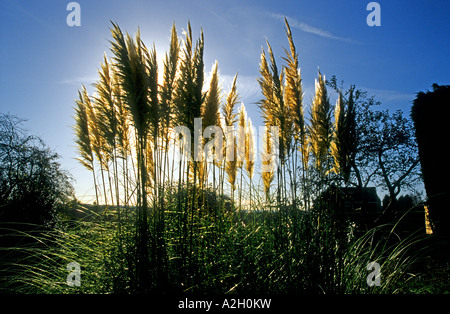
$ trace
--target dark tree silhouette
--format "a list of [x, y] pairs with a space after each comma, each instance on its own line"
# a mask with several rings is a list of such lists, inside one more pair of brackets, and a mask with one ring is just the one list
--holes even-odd
[[419, 92], [414, 100], [411, 112], [411, 116], [414, 122], [415, 130], [419, 149], [419, 153], [425, 187], [428, 199], [429, 212], [435, 234], [449, 238], [450, 232], [449, 183], [450, 173], [448, 163], [448, 139], [447, 135], [448, 129], [448, 115], [444, 113], [445, 108], [450, 104], [450, 85], [441, 86], [433, 83], [433, 91]]
[[73, 193], [69, 175], [61, 169], [57, 160], [59, 156], [48, 148], [41, 139], [27, 134], [22, 125], [23, 120], [11, 115], [0, 114], [0, 222], [17, 222], [48, 226], [53, 224], [57, 208], [69, 201]]
[[372, 164], [375, 174], [372, 179], [379, 186], [388, 191], [390, 199], [395, 202], [399, 194], [405, 189], [413, 189], [420, 177], [418, 172], [419, 156], [418, 158], [417, 145], [414, 135], [414, 129], [411, 121], [403, 117], [403, 113], [399, 110], [390, 115], [389, 110], [381, 111], [375, 111], [367, 110], [361, 122], [362, 130], [360, 152], [364, 160], [368, 160], [368, 164]]

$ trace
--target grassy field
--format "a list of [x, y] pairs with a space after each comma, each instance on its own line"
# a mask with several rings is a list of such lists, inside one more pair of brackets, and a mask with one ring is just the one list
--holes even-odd
[[[112, 207], [77, 204], [60, 215], [61, 219], [57, 228], [45, 231], [24, 227], [19, 234], [17, 225], [2, 224], [2, 240], [15, 241], [15, 247], [2, 247], [0, 292], [5, 293], [216, 293], [306, 294], [427, 293], [448, 293], [449, 273], [446, 264], [429, 255], [433, 240], [422, 235], [413, 235], [400, 239], [396, 233], [394, 225], [381, 225], [361, 235], [352, 234], [351, 229], [339, 230], [321, 214], [274, 210], [258, 211], [241, 211], [233, 207], [228, 201], [223, 207], [201, 208], [192, 218], [183, 210], [178, 212], [176, 204], [169, 205], [164, 211], [164, 228], [154, 212], [150, 213], [147, 280], [144, 287], [138, 279], [137, 257], [138, 243], [134, 208], [124, 209], [121, 233], [117, 232], [117, 214]], [[66, 268], [69, 262], [78, 262], [81, 268], [81, 286], [69, 286], [66, 281], [70, 271]], [[380, 264], [381, 286], [368, 287], [367, 278], [372, 270], [367, 270], [367, 265], [374, 261]]]

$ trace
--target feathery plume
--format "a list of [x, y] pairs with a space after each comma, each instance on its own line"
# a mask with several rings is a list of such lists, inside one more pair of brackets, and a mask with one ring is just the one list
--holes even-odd
[[180, 44], [177, 35], [176, 26], [175, 28], [175, 22], [172, 27], [169, 53], [165, 55], [165, 59], [163, 64], [164, 70], [163, 79], [163, 83], [160, 94], [161, 98], [160, 111], [161, 109], [161, 121], [162, 125], [161, 132], [162, 136], [167, 139], [169, 134], [168, 130], [172, 127], [172, 121], [174, 101], [176, 85], [176, 76], [179, 62]]
[[236, 117], [238, 116], [235, 112], [234, 114], [234, 108], [236, 104], [237, 104], [239, 100], [239, 96], [237, 92], [237, 88], [236, 83], [238, 74], [236, 74], [233, 79], [232, 86], [230, 91], [222, 108], [222, 112], [224, 119], [225, 126], [232, 126], [237, 121]]
[[[237, 163], [236, 157], [234, 160], [230, 161], [227, 160], [225, 163], [225, 170], [228, 176], [228, 182], [229, 182], [231, 186], [232, 192], [234, 192], [238, 166], [238, 161]], [[233, 143], [230, 144], [234, 146], [234, 151], [236, 151], [237, 150], [236, 139], [237, 138], [233, 137]]]
[[77, 106], [75, 109], [75, 119], [76, 123], [74, 127], [76, 138], [77, 150], [81, 157], [77, 159], [84, 167], [93, 172], [93, 167], [94, 163], [93, 156], [92, 146], [90, 138], [89, 123], [89, 119], [85, 102], [84, 101], [83, 94], [78, 90], [79, 99], [75, 101]]
[[272, 166], [272, 156], [271, 156], [273, 148], [273, 143], [271, 135], [268, 127], [265, 127], [262, 135], [263, 137], [263, 145], [261, 153], [262, 154], [261, 158], [262, 162], [261, 166], [262, 168], [262, 175], [263, 183], [267, 202], [269, 199], [270, 193], [270, 189], [272, 182], [274, 178], [274, 170]]
[[[234, 194], [236, 177], [237, 173], [237, 167], [238, 165], [236, 155], [237, 148], [236, 141], [232, 128], [237, 120], [237, 115], [234, 111], [235, 106], [239, 100], [239, 96], [237, 92], [236, 82], [237, 78], [237, 73], [234, 77], [231, 89], [223, 106], [222, 109], [225, 131], [224, 129], [225, 139], [224, 144], [226, 152], [225, 170], [228, 176], [228, 182], [230, 183], [232, 191], [232, 197]], [[232, 150], [232, 155], [230, 151], [230, 150]], [[231, 156], [233, 158], [227, 158]]]
[[328, 168], [329, 164], [328, 160], [330, 155], [330, 148], [332, 137], [332, 123], [331, 118], [332, 112], [332, 108], [329, 101], [325, 84], [325, 79], [319, 71], [318, 78], [315, 82], [315, 96], [312, 104], [311, 113], [311, 123], [309, 129], [312, 154], [315, 159], [316, 166], [320, 173], [326, 174], [329, 170]]
[[115, 57], [117, 72], [121, 79], [122, 88], [126, 106], [133, 120], [133, 124], [137, 131], [140, 138], [144, 138], [148, 131], [148, 122], [150, 114], [150, 109], [148, 101], [149, 97], [149, 77], [147, 69], [144, 51], [139, 31], [136, 34], [136, 41], [127, 34], [126, 40], [118, 25], [113, 23], [113, 29], [111, 30], [114, 41], [111, 42], [111, 49]]
[[344, 182], [348, 182], [350, 175], [350, 171], [353, 158], [354, 159], [356, 148], [356, 133], [355, 129], [356, 127], [354, 106], [353, 93], [353, 88], [350, 88], [348, 103], [346, 103], [341, 92], [339, 90], [339, 95], [336, 103], [335, 112], [335, 121], [333, 141], [331, 144], [331, 152], [334, 162], [334, 167], [332, 170], [336, 173], [342, 175]]
[[116, 104], [117, 126], [117, 140], [118, 152], [120, 157], [125, 158], [130, 154], [131, 150], [130, 140], [129, 117], [127, 112], [125, 106], [123, 99], [123, 94], [119, 74], [118, 76], [114, 69], [112, 74], [113, 86], [113, 96]]
[[[188, 31], [184, 32], [185, 36], [183, 54], [183, 56], [180, 61], [180, 71], [176, 92], [176, 117], [179, 124], [188, 127], [191, 132], [191, 138], [194, 138], [194, 119], [201, 116], [201, 109], [206, 95], [202, 92], [203, 86], [204, 69], [203, 68], [203, 48], [204, 44], [203, 39], [203, 32], [201, 32], [201, 37], [197, 42], [194, 51], [192, 51], [192, 32], [190, 24], [188, 22]], [[194, 150], [192, 146], [191, 153], [194, 154]]]
[[219, 113], [220, 93], [220, 89], [218, 83], [218, 62], [216, 61], [213, 66], [211, 72], [211, 76], [210, 87], [207, 94], [205, 101], [202, 107], [202, 111], [203, 125], [204, 128], [208, 126], [214, 126], [218, 124], [219, 120]]
[[289, 51], [284, 48], [286, 57], [282, 58], [287, 62], [287, 66], [285, 67], [286, 79], [286, 84], [284, 96], [285, 96], [285, 102], [289, 109], [292, 117], [292, 121], [294, 125], [295, 135], [296, 139], [299, 140], [301, 146], [305, 146], [306, 136], [303, 108], [303, 95], [302, 86], [301, 71], [299, 67], [298, 54], [296, 50], [289, 24], [285, 18], [286, 32], [288, 38], [290, 50]]
[[238, 162], [237, 168], [242, 168], [244, 163], [246, 153], [246, 149], [245, 142], [246, 138], [247, 118], [247, 113], [243, 102], [241, 105], [238, 114], [238, 125], [237, 140], [238, 150], [237, 155], [235, 151]]
[[252, 122], [250, 118], [247, 118], [248, 122], [246, 126], [245, 143], [245, 161], [246, 163], [245, 168], [248, 173], [250, 179], [252, 179], [254, 174], [254, 167], [256, 159], [256, 145], [254, 129]]
[[92, 146], [90, 129], [89, 112], [87, 111], [91, 110], [87, 107], [86, 101], [87, 93], [83, 85], [83, 92], [78, 91], [79, 98], [76, 101], [75, 115], [75, 119], [76, 123], [74, 127], [76, 138], [77, 150], [81, 157], [76, 159], [87, 169], [92, 172], [96, 197], [96, 203], [99, 204], [99, 199], [98, 190], [95, 171], [93, 150]]
[[273, 51], [268, 41], [267, 42], [267, 46], [270, 62], [270, 68], [263, 49], [261, 56], [260, 73], [262, 77], [258, 79], [264, 98], [259, 102], [264, 120], [266, 126], [278, 126], [280, 131], [279, 142], [279, 154], [282, 165], [285, 161], [290, 151], [292, 134], [293, 130], [292, 115], [284, 100], [284, 89], [282, 83], [284, 79], [284, 68], [279, 74]]
[[116, 106], [113, 98], [113, 88], [114, 90], [111, 67], [105, 53], [104, 60], [101, 64], [101, 68], [98, 72], [99, 76], [99, 81], [94, 85], [96, 89], [97, 94], [94, 98], [94, 106], [97, 113], [97, 125], [100, 135], [104, 140], [102, 149], [105, 153], [106, 163], [113, 158], [114, 150], [116, 146], [117, 126]]
[[272, 108], [276, 107], [275, 106], [272, 76], [269, 67], [265, 54], [263, 49], [261, 54], [260, 69], [260, 73], [262, 77], [258, 78], [258, 82], [261, 88], [262, 93], [264, 97], [260, 102], [259, 105], [265, 125], [274, 125], [275, 119], [274, 113]]

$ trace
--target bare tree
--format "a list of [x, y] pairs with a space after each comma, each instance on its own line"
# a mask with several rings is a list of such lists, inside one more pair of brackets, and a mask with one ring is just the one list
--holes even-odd
[[362, 131], [359, 154], [363, 156], [374, 169], [372, 180], [379, 186], [387, 190], [391, 201], [395, 201], [400, 193], [405, 189], [413, 189], [420, 181], [418, 149], [411, 120], [405, 118], [400, 110], [390, 114], [388, 110], [382, 111], [376, 111], [368, 110], [361, 121]]

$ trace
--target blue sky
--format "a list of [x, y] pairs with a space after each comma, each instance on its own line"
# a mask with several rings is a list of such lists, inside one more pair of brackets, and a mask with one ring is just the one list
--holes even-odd
[[448, 17], [450, 13], [449, 0], [378, 1], [381, 8], [381, 26], [369, 27], [366, 22], [368, 1], [345, 0], [293, 1], [243, 0], [207, 1], [142, 0], [114, 1], [77, 1], [81, 8], [81, 27], [69, 27], [66, 23], [68, 1], [56, 0], [25, 1], [1, 0], [0, 5], [0, 89], [1, 95], [0, 112], [13, 114], [28, 120], [26, 126], [32, 134], [40, 136], [48, 145], [62, 156], [60, 164], [76, 178], [75, 186], [79, 196], [89, 195], [92, 185], [90, 174], [75, 161], [76, 153], [72, 128], [74, 100], [82, 83], [88, 86], [96, 80], [98, 68], [105, 52], [109, 54], [110, 20], [117, 22], [124, 31], [134, 34], [139, 25], [142, 37], [147, 46], [154, 44], [161, 58], [168, 48], [171, 25], [175, 22], [180, 37], [190, 19], [194, 34], [198, 35], [203, 27], [205, 39], [205, 72], [209, 72], [214, 61], [218, 59], [223, 91], [227, 92], [232, 78], [238, 72], [238, 90], [251, 118], [258, 124], [259, 113], [255, 102], [261, 98], [257, 83], [260, 53], [267, 39], [273, 48], [281, 68], [283, 49], [288, 47], [284, 29], [284, 15], [290, 21], [295, 43], [299, 52], [305, 95], [306, 107], [310, 104], [318, 68], [327, 77], [333, 75], [368, 92], [382, 102], [384, 108], [392, 110], [400, 109], [409, 114], [411, 103], [417, 92], [430, 89], [432, 83], [450, 84], [450, 46]]

